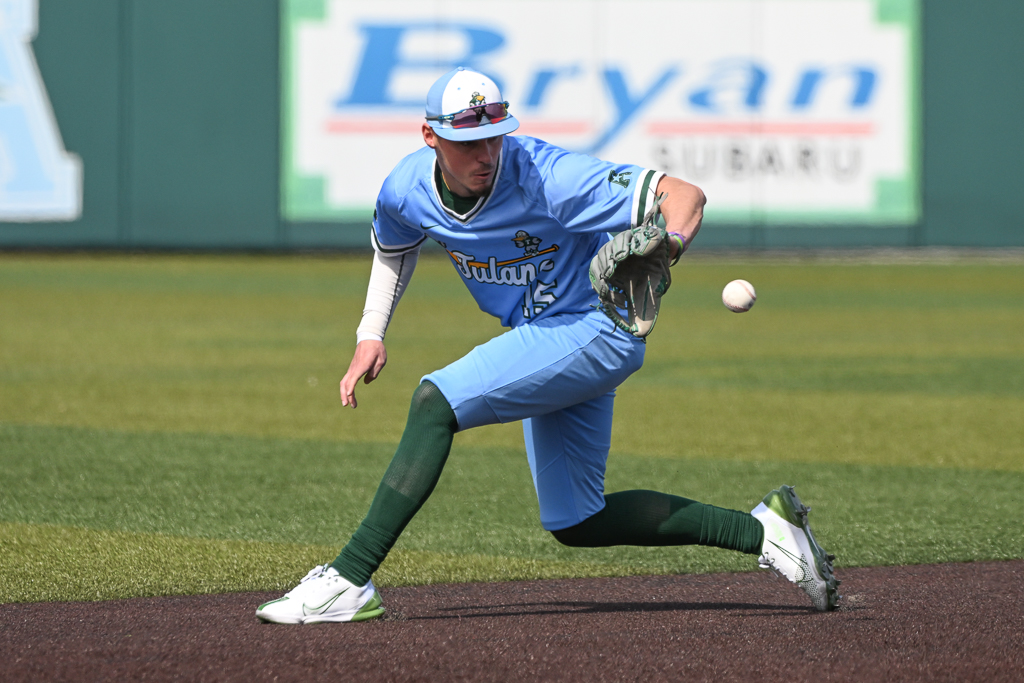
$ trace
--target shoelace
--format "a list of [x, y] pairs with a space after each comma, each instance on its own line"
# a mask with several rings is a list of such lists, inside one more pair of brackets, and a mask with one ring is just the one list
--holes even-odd
[[302, 580], [301, 578], [300, 584], [310, 580], [315, 579], [321, 576], [328, 569], [329, 565], [319, 565], [312, 569]]

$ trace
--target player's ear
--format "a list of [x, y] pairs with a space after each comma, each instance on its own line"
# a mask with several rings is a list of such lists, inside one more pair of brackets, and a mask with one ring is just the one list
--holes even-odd
[[422, 126], [422, 133], [425, 144], [432, 149], [436, 149], [437, 145], [437, 138], [432, 128], [427, 124], [425, 122]]

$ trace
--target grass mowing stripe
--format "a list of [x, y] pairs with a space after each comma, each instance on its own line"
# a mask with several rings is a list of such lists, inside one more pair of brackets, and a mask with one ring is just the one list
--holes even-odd
[[35, 524], [0, 523], [0, 574], [5, 578], [0, 587], [0, 602], [112, 599], [139, 596], [225, 592], [270, 589], [284, 589], [289, 579], [293, 584], [326, 556], [327, 548], [305, 545], [189, 538], [164, 535]]
[[[756, 462], [827, 463], [915, 466], [1024, 471], [1021, 445], [1024, 441], [1024, 399], [1012, 397], [931, 395], [907, 393], [875, 393], [763, 390], [728, 388], [692, 388], [648, 383], [646, 377], [638, 377], [635, 384], [622, 388], [617, 399], [613, 451], [627, 450], [650, 456], [670, 458], [686, 457]], [[661, 404], [680, 407], [675, 411], [651, 409], [649, 396], [654, 395]]]
[[[102, 427], [121, 430], [186, 431], [366, 441], [398, 440], [411, 394], [419, 378], [501, 331], [494, 321], [480, 313], [445, 260], [425, 256], [389, 330], [389, 364], [376, 384], [359, 389], [364, 410], [344, 411], [338, 402], [336, 383], [345, 370], [365, 294], [366, 257], [329, 259], [216, 257], [48, 258], [7, 256], [0, 263], [0, 419], [12, 423]], [[852, 462], [904, 462], [989, 467], [978, 454], [1004, 453], [1024, 440], [1024, 302], [1024, 269], [1017, 265], [890, 266], [696, 262], [676, 270], [676, 281], [649, 345], [645, 367], [621, 389], [619, 403], [644, 407], [653, 420], [672, 416], [671, 410], [650, 410], [650, 392], [699, 392], [686, 404], [708, 403], [703, 421], [717, 430], [742, 419], [746, 433], [736, 435], [737, 444], [776, 427], [756, 403], [763, 396], [780, 405], [791, 394], [822, 401], [831, 420], [823, 423], [801, 410], [790, 410], [786, 421], [797, 434], [820, 434], [827, 440], [847, 409], [892, 415], [885, 428], [902, 452], [889, 450], [878, 440], [827, 457]], [[740, 317], [725, 310], [718, 299], [722, 284], [739, 274], [753, 281], [761, 295], [756, 309]], [[933, 439], [918, 427], [938, 413], [947, 432], [970, 434], [971, 442], [958, 449], [956, 439]], [[474, 430], [465, 438], [480, 446], [505, 444], [510, 430]], [[770, 456], [807, 459], [813, 449], [796, 442]], [[1007, 401], [1005, 429], [993, 424], [999, 401]], [[703, 457], [735, 457], [729, 447], [712, 452], [696, 444]], [[730, 395], [731, 405], [719, 391], [751, 392]], [[856, 434], [839, 434], [840, 440], [857, 441]]]
[[892, 391], [898, 383], [898, 393], [903, 395], [1012, 397], [1024, 400], [1024, 358], [1000, 355], [984, 356], [951, 356], [939, 354], [930, 356], [866, 355], [851, 357], [835, 357], [827, 360], [802, 358], [756, 357], [717, 359], [694, 358], [684, 366], [669, 359], [658, 358], [645, 365], [646, 372], [637, 379], [647, 386], [661, 385], [688, 389], [714, 387], [843, 393], [879, 393]]
[[[0, 603], [39, 601], [69, 601], [100, 600], [144, 596], [273, 590], [288, 591], [313, 566], [333, 559], [333, 549], [325, 546], [205, 539], [48, 525], [0, 523]], [[432, 552], [395, 550], [375, 576], [375, 583], [381, 587], [444, 582], [462, 582], [622, 575], [626, 568], [569, 562], [548, 562], [505, 557], [455, 556]]]
[[[304, 544], [330, 547], [326, 560], [338, 551], [362, 518], [392, 452], [389, 446], [227, 436], [117, 433], [81, 429], [7, 426], [0, 428], [4, 467], [0, 477], [0, 521], [41, 523], [211, 539]], [[735, 509], [750, 510], [767, 491], [783, 483], [796, 484], [803, 499], [815, 508], [812, 518], [817, 534], [844, 566], [978, 560], [1024, 557], [1024, 529], [1015, 521], [1024, 516], [1023, 473], [945, 468], [925, 468], [654, 458], [612, 454], [608, 469], [608, 490], [643, 488], [662, 490]], [[436, 491], [399, 541], [398, 550], [440, 553], [450, 559], [450, 575], [439, 567], [436, 578], [459, 576], [461, 557], [481, 556], [620, 567], [608, 572], [698, 572], [751, 570], [753, 558], [709, 548], [642, 548], [574, 549], [561, 546], [539, 527], [536, 501], [523, 452], [513, 449], [455, 447]]]

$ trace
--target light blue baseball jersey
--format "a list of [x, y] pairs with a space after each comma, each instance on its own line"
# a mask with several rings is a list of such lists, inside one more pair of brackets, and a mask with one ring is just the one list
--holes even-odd
[[505, 327], [514, 327], [559, 313], [588, 312], [598, 301], [589, 281], [589, 264], [598, 249], [608, 240], [608, 233], [617, 233], [640, 223], [654, 198], [654, 192], [662, 173], [636, 166], [609, 163], [526, 136], [505, 136], [493, 190], [464, 215], [444, 207], [435, 183], [435, 152], [427, 146], [403, 159], [385, 181], [378, 197], [371, 234], [375, 250], [388, 254], [398, 254], [418, 248], [429, 236], [443, 246], [481, 309], [498, 318]]

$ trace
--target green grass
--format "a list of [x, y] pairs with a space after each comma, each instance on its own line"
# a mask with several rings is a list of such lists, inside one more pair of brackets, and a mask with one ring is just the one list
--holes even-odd
[[[334, 550], [328, 546], [208, 539], [48, 525], [0, 523], [0, 571], [5, 579], [4, 602], [60, 600], [97, 600], [139, 596], [277, 589], [283, 591], [292, 588], [298, 578]], [[466, 555], [396, 549], [375, 576], [380, 585], [403, 585], [412, 574], [424, 582], [457, 582], [613, 575], [605, 566], [574, 562], [556, 562], [527, 559]]]
[[[409, 397], [419, 378], [501, 331], [477, 309], [448, 264], [424, 258], [388, 334], [389, 364], [376, 384], [359, 387], [360, 409], [341, 408], [336, 385], [348, 364], [365, 291], [367, 258], [173, 257], [7, 257], [0, 260], [0, 602], [285, 588], [313, 565], [332, 558], [362, 517], [401, 433]], [[846, 566], [1024, 557], [1024, 452], [1024, 268], [1020, 264], [866, 265], [695, 260], [678, 269], [642, 369], [619, 390], [608, 489], [655, 488], [730, 507], [750, 509], [768, 489], [789, 481], [812, 507], [816, 533]], [[382, 586], [443, 581], [750, 569], [751, 558], [709, 548], [568, 550], [541, 531], [518, 424], [461, 433], [440, 485], [377, 576]], [[721, 285], [738, 276], [756, 283], [760, 301], [748, 315], [730, 314], [718, 301]]]

